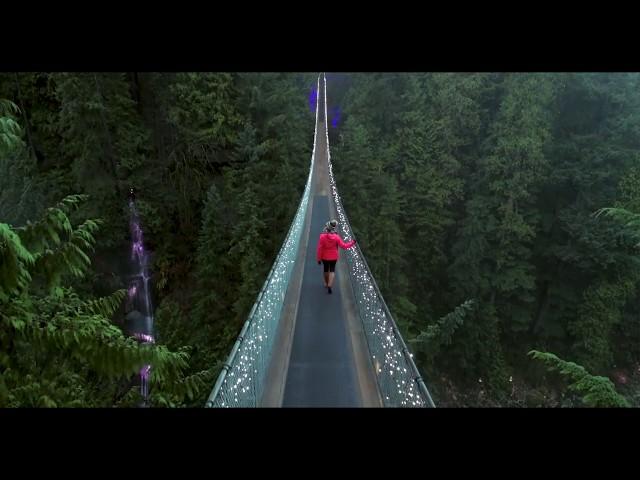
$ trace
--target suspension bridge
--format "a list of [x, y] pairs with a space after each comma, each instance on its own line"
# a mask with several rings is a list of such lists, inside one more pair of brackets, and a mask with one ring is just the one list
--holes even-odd
[[327, 123], [326, 75], [318, 76], [315, 114], [316, 118], [313, 151], [306, 186], [296, 213], [281, 249], [205, 405], [213, 407], [436, 407], [377, 285], [358, 244], [342, 252], [338, 261], [332, 296], [323, 288], [321, 268], [316, 264], [315, 251], [318, 237], [328, 219], [335, 218], [339, 220], [339, 232], [346, 242], [352, 239], [352, 231], [338, 192], [332, 169]]

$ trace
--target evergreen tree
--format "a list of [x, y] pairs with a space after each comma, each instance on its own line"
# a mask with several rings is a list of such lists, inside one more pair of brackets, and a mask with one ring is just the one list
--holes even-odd
[[557, 371], [571, 382], [568, 389], [582, 395], [582, 401], [586, 407], [628, 407], [629, 403], [625, 398], [615, 391], [614, 385], [608, 378], [600, 376], [594, 376], [588, 373], [585, 368], [572, 362], [565, 361], [550, 353], [536, 351], [532, 351], [528, 353], [536, 360], [540, 360], [547, 366], [550, 371]]
[[2, 348], [0, 359], [0, 404], [4, 406], [99, 406], [117, 392], [117, 385], [108, 381], [129, 379], [145, 364], [153, 364], [152, 380], [163, 387], [187, 381], [190, 389], [185, 392], [191, 395], [198, 384], [181, 378], [188, 358], [184, 353], [172, 353], [163, 346], [140, 346], [110, 322], [110, 318], [124, 299], [125, 291], [119, 291], [107, 297], [83, 300], [71, 288], [63, 286], [68, 277], [83, 277], [91, 264], [86, 252], [93, 248], [99, 221], [87, 220], [75, 228], [68, 215], [86, 197], [70, 195], [55, 207], [48, 209], [41, 220], [16, 229], [0, 223], [0, 341]]

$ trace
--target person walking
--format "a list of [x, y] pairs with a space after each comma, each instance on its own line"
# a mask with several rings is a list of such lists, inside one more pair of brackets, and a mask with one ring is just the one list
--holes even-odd
[[351, 248], [356, 242], [352, 240], [349, 242], [344, 242], [340, 236], [336, 231], [338, 222], [334, 219], [326, 223], [324, 230], [319, 237], [317, 249], [317, 259], [318, 265], [323, 264], [324, 266], [323, 278], [324, 286], [328, 289], [328, 293], [332, 294], [332, 288], [335, 275], [335, 266], [339, 257], [339, 247], [345, 249]]

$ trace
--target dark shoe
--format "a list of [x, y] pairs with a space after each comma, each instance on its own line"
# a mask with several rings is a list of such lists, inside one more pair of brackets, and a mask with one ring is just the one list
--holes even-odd
[[328, 287], [328, 293], [331, 294], [332, 294], [332, 288], [330, 287]]

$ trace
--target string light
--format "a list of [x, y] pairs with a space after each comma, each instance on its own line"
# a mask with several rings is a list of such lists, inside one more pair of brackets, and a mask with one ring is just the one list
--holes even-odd
[[[221, 373], [220, 388], [212, 392], [208, 405], [228, 407], [231, 401], [238, 406], [255, 407], [263, 390], [263, 382], [290, 277], [296, 258], [310, 195], [311, 181], [315, 159], [319, 105], [319, 93], [316, 97], [316, 126], [309, 174], [302, 198], [286, 239], [247, 321], [244, 335], [228, 362], [229, 367]], [[357, 308], [362, 320], [370, 351], [375, 364], [379, 385], [387, 406], [404, 406], [425, 407], [427, 402], [417, 385], [418, 372], [412, 361], [413, 356], [404, 346], [392, 317], [388, 319], [386, 306], [361, 253], [357, 247], [347, 250], [347, 261], [349, 265], [349, 274], [354, 290]], [[324, 118], [330, 188], [331, 194], [343, 235], [348, 242], [352, 239], [351, 229], [341, 202], [333, 173], [329, 144], [327, 118], [326, 77], [324, 81], [325, 114]], [[228, 382], [231, 377], [237, 378], [237, 382]], [[320, 78], [318, 78], [318, 93], [320, 88]], [[252, 370], [254, 375], [248, 375]]]
[[[221, 373], [219, 390], [214, 389], [207, 404], [216, 407], [230, 407], [230, 399], [239, 407], [256, 407], [262, 393], [264, 379], [270, 359], [276, 332], [280, 319], [286, 293], [293, 268], [295, 264], [310, 196], [312, 175], [315, 159], [318, 117], [318, 95], [316, 95], [316, 128], [309, 172], [303, 195], [297, 211], [286, 238], [249, 316], [246, 322], [246, 331], [237, 349], [228, 361], [229, 368]], [[230, 377], [238, 378], [237, 382], [227, 382]], [[320, 87], [320, 80], [318, 76], [317, 91]], [[250, 371], [255, 374], [249, 376]]]
[[[427, 406], [427, 400], [418, 389], [416, 379], [418, 372], [412, 361], [413, 355], [404, 348], [398, 331], [392, 319], [387, 319], [384, 300], [375, 286], [373, 278], [357, 246], [346, 251], [347, 260], [350, 268], [348, 270], [352, 285], [356, 294], [356, 305], [362, 320], [370, 351], [378, 373], [378, 383], [385, 399], [385, 406], [404, 406], [409, 404], [420, 407]], [[342, 233], [346, 241], [350, 241], [352, 237], [351, 228], [342, 205], [333, 173], [327, 125], [326, 77], [324, 81], [325, 115], [325, 129], [329, 175], [332, 197]], [[376, 352], [384, 352], [381, 363], [376, 356]], [[409, 374], [414, 369], [416, 376], [412, 378]], [[397, 376], [403, 375], [404, 379]]]

